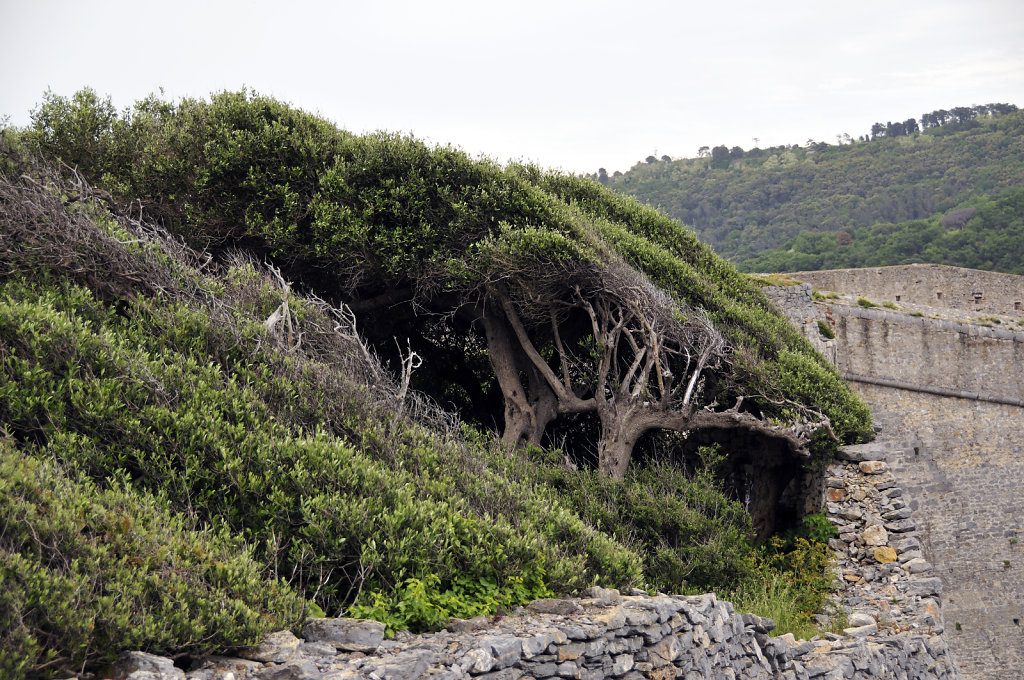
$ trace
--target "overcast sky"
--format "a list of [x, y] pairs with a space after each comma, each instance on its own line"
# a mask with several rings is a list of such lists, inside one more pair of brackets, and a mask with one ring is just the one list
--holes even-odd
[[808, 138], [835, 143], [836, 134], [864, 135], [874, 121], [902, 120], [941, 108], [1003, 101], [1024, 107], [1024, 3], [1019, 0], [932, 0], [928, 2], [811, 0], [604, 1], [520, 0], [516, 2], [399, 0], [265, 2], [106, 0], [0, 0], [0, 117], [22, 126], [47, 89], [66, 96], [87, 85], [123, 108], [160, 88], [172, 99], [248, 87], [323, 116], [354, 132], [390, 129], [500, 160], [523, 159], [573, 172], [625, 170], [649, 154], [691, 157], [701, 145], [804, 144]]

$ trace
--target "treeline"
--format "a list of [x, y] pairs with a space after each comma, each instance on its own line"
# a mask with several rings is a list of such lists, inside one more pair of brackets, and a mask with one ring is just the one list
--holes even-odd
[[924, 129], [936, 128], [947, 126], [947, 128], [966, 129], [980, 117], [1003, 115], [1018, 111], [1018, 107], [1012, 104], [1001, 103], [967, 107], [955, 107], [949, 110], [941, 109], [922, 114], [920, 121], [912, 118], [902, 122], [898, 121], [894, 123], [890, 121], [884, 124], [877, 122], [872, 125], [870, 135], [860, 141], [873, 140], [883, 137], [894, 137], [910, 135]]
[[[1024, 186], [1024, 113], [1007, 103], [936, 111], [922, 116], [922, 123], [878, 124], [870, 139], [838, 135], [838, 145], [809, 139], [804, 146], [785, 146], [745, 151], [738, 147], [702, 148], [697, 158], [639, 163], [627, 172], [597, 178], [611, 188], [633, 196], [694, 227], [700, 237], [727, 258], [747, 269], [744, 263], [764, 251], [778, 250], [804, 232], [844, 232], [855, 241], [863, 228], [922, 220], [940, 224], [944, 215], [973, 206], [971, 201], [994, 200], [1010, 188]], [[952, 253], [936, 250], [934, 256], [958, 265]], [[954, 239], [932, 239], [937, 250]], [[999, 257], [1003, 270], [1014, 269]]]

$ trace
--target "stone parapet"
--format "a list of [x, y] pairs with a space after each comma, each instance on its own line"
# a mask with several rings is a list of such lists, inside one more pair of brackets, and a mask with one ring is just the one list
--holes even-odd
[[877, 302], [907, 303], [954, 309], [974, 313], [1024, 315], [1024, 277], [1007, 274], [935, 264], [913, 264], [882, 267], [798, 272], [787, 275], [794, 279], [810, 284], [820, 290], [854, 293], [868, 297]]

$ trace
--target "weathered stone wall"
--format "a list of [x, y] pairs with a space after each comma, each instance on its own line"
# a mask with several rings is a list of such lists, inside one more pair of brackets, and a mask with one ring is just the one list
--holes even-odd
[[970, 312], [1004, 314], [1020, 314], [1024, 308], [1024, 277], [934, 264], [914, 264], [873, 268], [833, 270], [791, 273], [793, 278], [810, 284], [820, 290], [856, 293], [877, 302], [909, 303], [964, 310]]
[[892, 471], [911, 497], [923, 550], [944, 585], [943, 611], [946, 622], [946, 638], [963, 677], [972, 680], [990, 680], [1024, 676], [1024, 514], [1021, 501], [1024, 490], [1024, 408], [972, 399], [962, 399], [862, 383], [852, 383], [876, 414], [892, 411], [893, 429], [901, 429], [908, 436], [908, 444], [888, 458]]
[[[916, 316], [893, 310], [860, 308], [848, 300], [809, 302], [811, 285], [765, 289], [811, 340], [821, 343], [816, 321], [826, 320], [837, 334], [830, 354], [841, 373], [870, 405], [873, 415], [890, 430], [903, 432], [906, 446], [896, 447], [887, 458], [897, 480], [909, 492], [918, 527], [922, 553], [943, 583], [946, 637], [963, 678], [978, 680], [1024, 676], [1024, 518], [1020, 495], [1024, 484], [1024, 335], [1005, 326], [1019, 327], [1022, 312], [1006, 307], [1020, 292], [1021, 277], [997, 276], [997, 280], [1014, 284], [1002, 289], [1004, 307], [993, 312], [1010, 315], [998, 329], [943, 318], [939, 309]], [[876, 270], [841, 272], [830, 279], [793, 274], [818, 288], [883, 300], [896, 300], [891, 288], [893, 267]], [[988, 285], [992, 279], [982, 276], [980, 286], [989, 302], [998, 297]], [[974, 273], [970, 270], [956, 270], [946, 283]], [[964, 283], [962, 291], [978, 289]]]
[[1015, 400], [1024, 406], [1024, 332], [910, 315], [885, 309], [829, 304], [818, 305], [834, 329], [839, 349], [836, 354], [837, 367], [843, 375], [900, 381], [913, 385], [956, 391], [992, 399]]
[[382, 623], [345, 619], [311, 620], [301, 640], [285, 630], [270, 636], [259, 647], [243, 650], [237, 658], [217, 657], [199, 660], [190, 672], [175, 667], [171, 660], [135, 652], [127, 654], [114, 666], [114, 675], [129, 680], [302, 680], [409, 679], [419, 678], [492, 680], [642, 678], [805, 680], [875, 679], [932, 680], [957, 678], [944, 639], [926, 631], [880, 631], [874, 620], [845, 637], [834, 635], [798, 642], [790, 635], [769, 637], [774, 622], [749, 614], [736, 614], [731, 605], [710, 594], [698, 596], [622, 596], [616, 591], [593, 588], [586, 598], [536, 601], [512, 617], [455, 622], [448, 631], [418, 636], [400, 635], [393, 641], [384, 641]]

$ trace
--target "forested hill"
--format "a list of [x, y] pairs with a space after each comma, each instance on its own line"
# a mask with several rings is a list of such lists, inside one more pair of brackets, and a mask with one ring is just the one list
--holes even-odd
[[807, 145], [764, 149], [704, 148], [697, 159], [650, 158], [622, 174], [596, 176], [610, 188], [635, 197], [694, 227], [700, 236], [720, 254], [747, 271], [776, 271], [931, 262], [1024, 274], [1024, 113], [1007, 104], [935, 112], [899, 123], [875, 124], [870, 133], [857, 140], [843, 134], [840, 145], [808, 141]]

